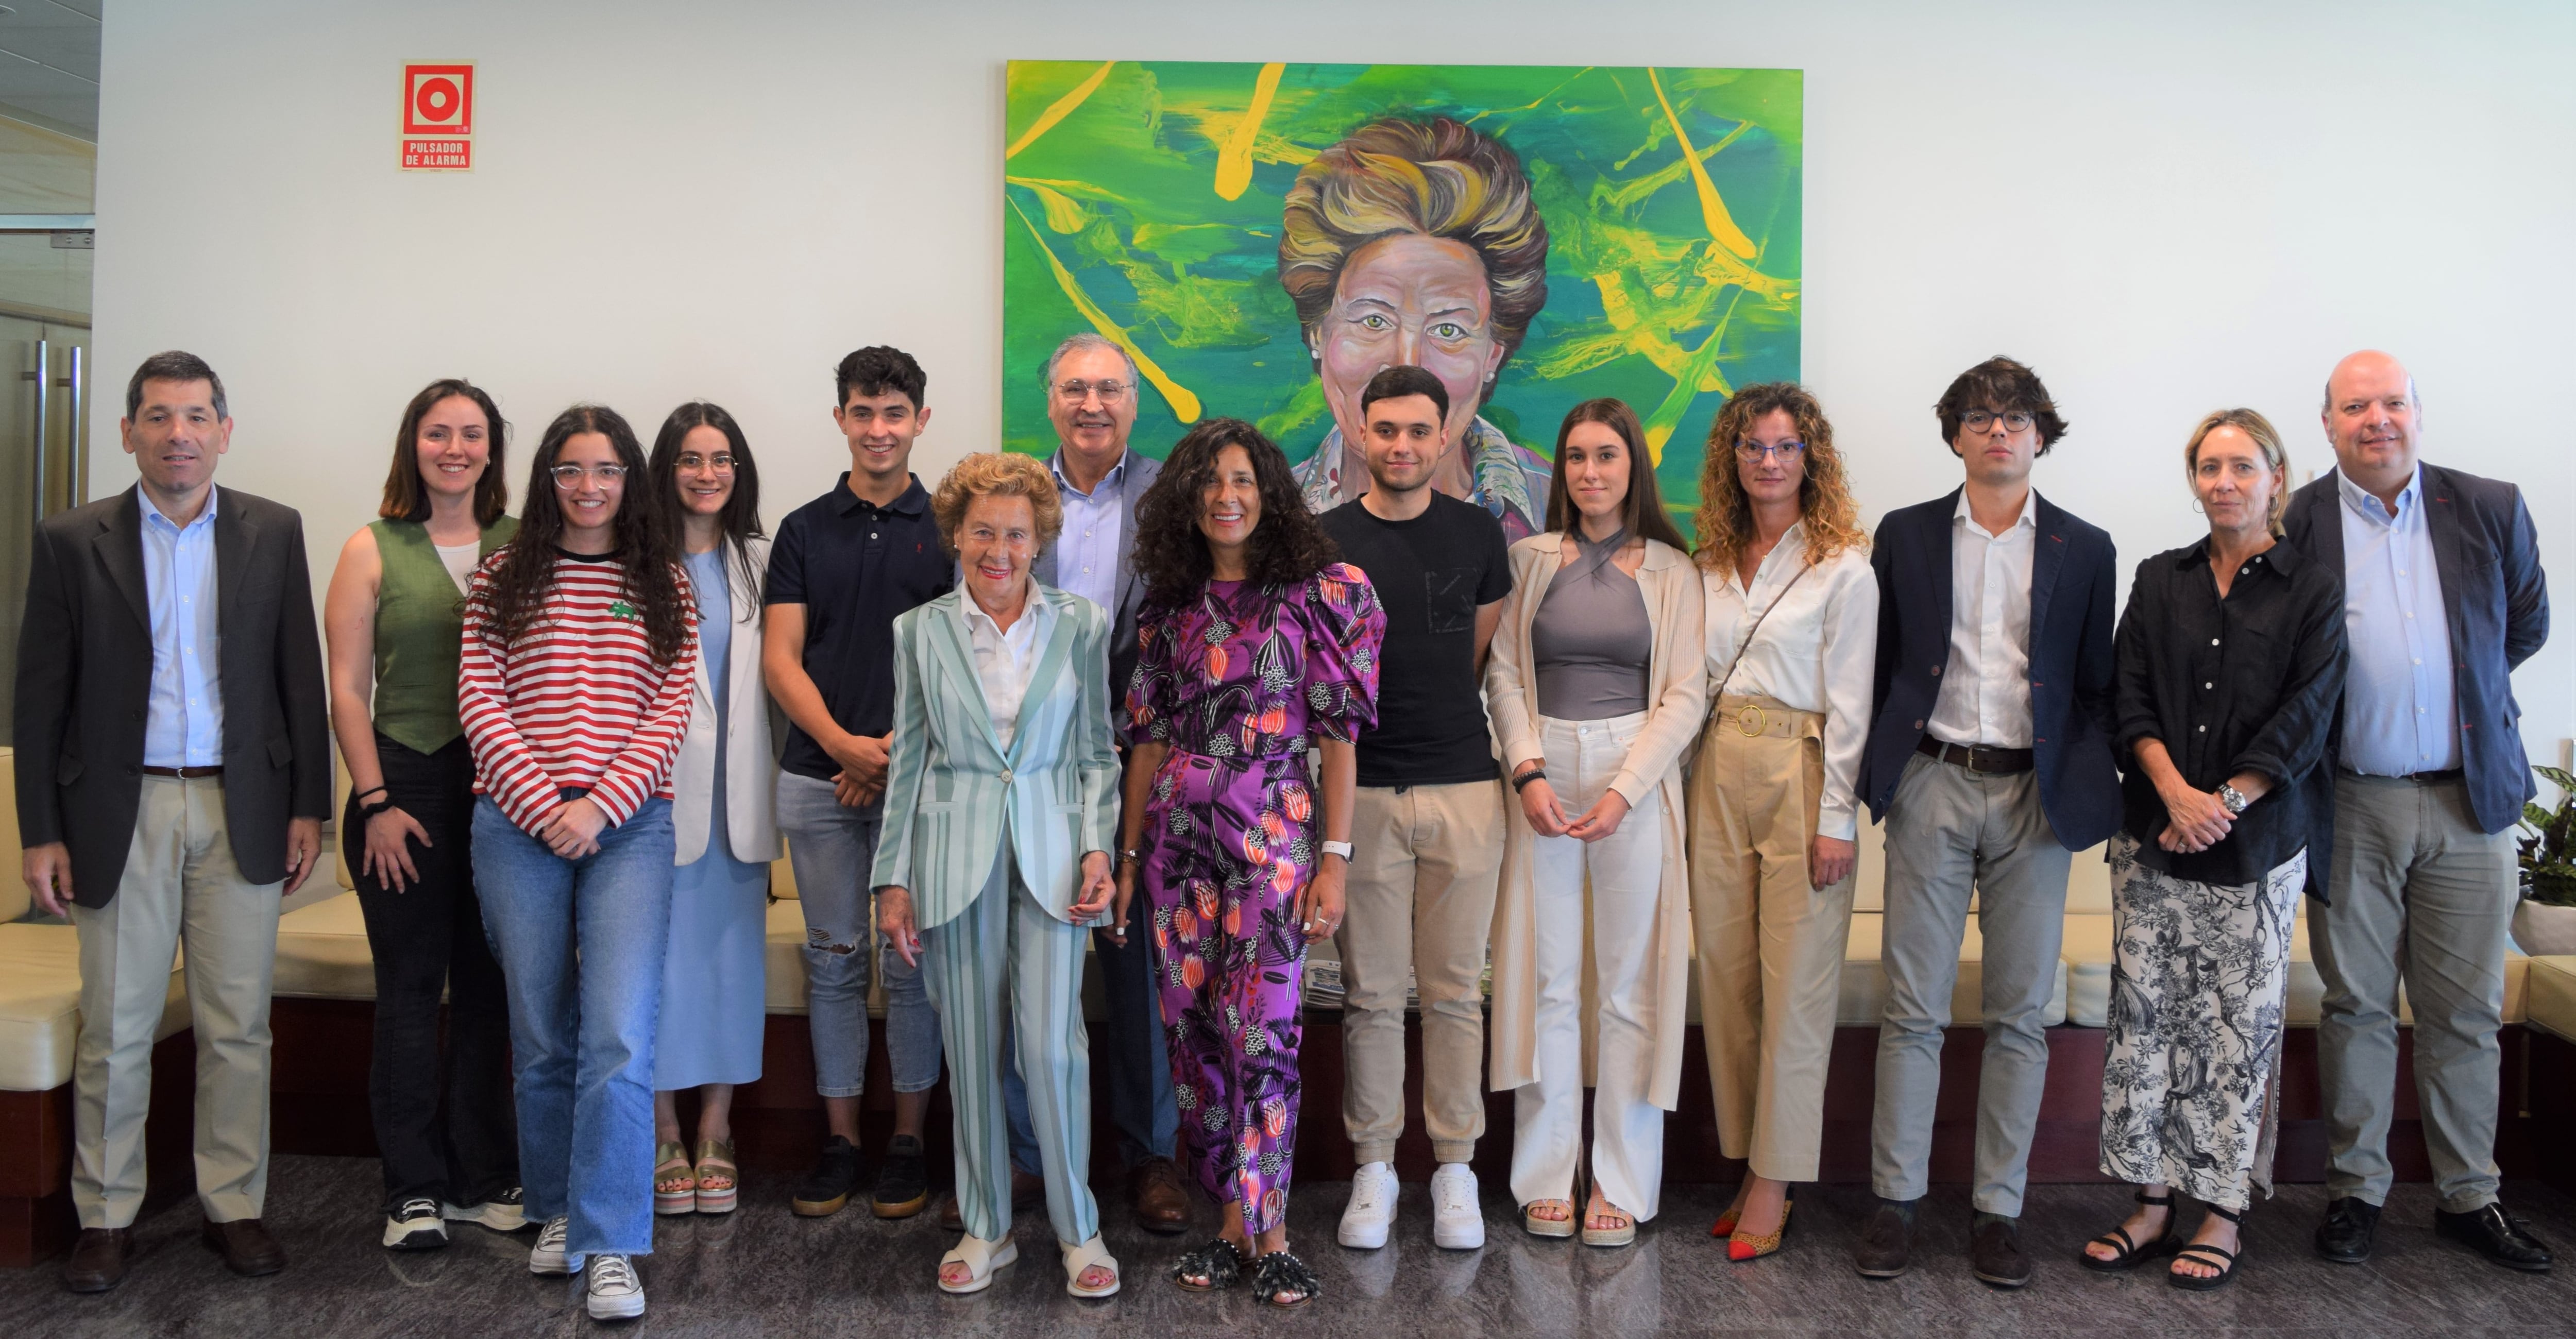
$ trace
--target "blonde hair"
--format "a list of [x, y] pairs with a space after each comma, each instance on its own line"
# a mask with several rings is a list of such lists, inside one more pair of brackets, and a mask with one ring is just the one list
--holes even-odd
[[2256, 443], [2266, 464], [2276, 476], [2277, 483], [2267, 509], [2267, 529], [2276, 538], [2284, 535], [2283, 519], [2291, 492], [2286, 451], [2279, 434], [2263, 415], [2254, 409], [2241, 407], [2210, 412], [2198, 423], [2185, 445], [2186, 480], [2196, 477], [2198, 451], [2209, 434], [2221, 427], [2234, 427]]
[[1733, 571], [1755, 533], [1750, 500], [1742, 485], [1735, 446], [1763, 416], [1775, 411], [1788, 413], [1804, 447], [1800, 503], [1808, 566], [1819, 566], [1847, 548], [1865, 550], [1870, 542], [1848, 488], [1843, 463], [1833, 444], [1831, 427], [1815, 397], [1795, 382], [1774, 382], [1742, 387], [1723, 405], [1707, 437], [1700, 486], [1702, 501], [1694, 521], [1699, 546], [1693, 554], [1702, 569]]
[[1047, 468], [1030, 456], [998, 453], [974, 453], [960, 460], [941, 480], [930, 503], [944, 546], [953, 555], [957, 550], [956, 535], [972, 502], [979, 497], [1023, 497], [1031, 504], [1040, 549], [1052, 544], [1062, 530], [1063, 510], [1055, 482]]

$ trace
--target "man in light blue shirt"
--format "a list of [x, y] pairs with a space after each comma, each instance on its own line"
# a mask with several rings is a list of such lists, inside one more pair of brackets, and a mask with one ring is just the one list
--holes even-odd
[[172, 768], [212, 767], [221, 761], [223, 709], [217, 674], [221, 640], [217, 612], [214, 528], [220, 498], [207, 488], [201, 510], [183, 524], [173, 521], [148, 492], [142, 510], [142, 540], [154, 654], [143, 757], [146, 766]]
[[2416, 465], [2395, 496], [2395, 510], [2339, 469], [2335, 476], [2346, 562], [2347, 630], [2351, 637], [2341, 745], [2343, 766], [2358, 774], [2389, 777], [2456, 770], [2462, 765], [2451, 646], [2431, 532], [2424, 511], [2422, 469]]

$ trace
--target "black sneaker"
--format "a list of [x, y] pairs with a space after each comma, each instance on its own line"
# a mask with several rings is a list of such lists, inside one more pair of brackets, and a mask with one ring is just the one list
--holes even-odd
[[791, 1207], [795, 1215], [811, 1217], [829, 1216], [844, 1207], [861, 1176], [863, 1160], [860, 1150], [846, 1139], [836, 1135], [829, 1138], [823, 1147], [818, 1165], [794, 1191]]
[[438, 1201], [424, 1197], [415, 1197], [404, 1202], [388, 1214], [382, 1240], [386, 1248], [399, 1251], [418, 1251], [442, 1248], [450, 1244]]
[[891, 1219], [910, 1217], [922, 1211], [928, 1202], [928, 1165], [921, 1141], [917, 1136], [897, 1135], [890, 1141], [873, 1195], [872, 1210], [878, 1218]]

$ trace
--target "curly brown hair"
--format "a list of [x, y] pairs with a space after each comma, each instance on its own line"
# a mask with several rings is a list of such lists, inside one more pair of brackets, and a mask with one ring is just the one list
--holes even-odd
[[930, 507], [944, 546], [951, 555], [957, 554], [957, 534], [974, 499], [987, 496], [1020, 497], [1029, 501], [1039, 550], [1053, 544], [1063, 528], [1063, 510], [1059, 492], [1046, 466], [1026, 454], [976, 453], [965, 456], [942, 478], [933, 495]]
[[1847, 548], [1867, 549], [1870, 541], [1848, 487], [1844, 465], [1832, 441], [1832, 429], [1818, 401], [1797, 382], [1770, 382], [1741, 387], [1721, 408], [1706, 440], [1700, 483], [1701, 504], [1693, 521], [1699, 544], [1693, 555], [1703, 570], [1733, 571], [1756, 533], [1750, 500], [1742, 484], [1735, 447], [1762, 418], [1773, 411], [1788, 414], [1805, 449], [1799, 498], [1808, 566], [1820, 565]]
[[1158, 477], [1137, 502], [1132, 559], [1153, 603], [1171, 608], [1195, 599], [1213, 575], [1212, 559], [1200, 527], [1204, 491], [1213, 483], [1218, 455], [1228, 445], [1244, 448], [1255, 474], [1261, 510], [1247, 546], [1247, 578], [1258, 585], [1290, 586], [1307, 580], [1340, 558], [1338, 548], [1305, 504], [1291, 467], [1279, 448], [1250, 423], [1230, 417], [1200, 421], [1175, 444]]
[[565, 444], [574, 436], [595, 432], [606, 437], [625, 472], [624, 488], [614, 521], [615, 556], [624, 573], [625, 587], [642, 620], [651, 656], [657, 665], [668, 665], [683, 653], [690, 637], [683, 592], [685, 580], [677, 566], [665, 508], [651, 495], [647, 458], [633, 429], [623, 417], [605, 406], [582, 404], [566, 409], [548, 426], [533, 456], [520, 527], [514, 539], [490, 557], [494, 622], [504, 643], [515, 642], [532, 630], [551, 601], [564, 517], [552, 471]]

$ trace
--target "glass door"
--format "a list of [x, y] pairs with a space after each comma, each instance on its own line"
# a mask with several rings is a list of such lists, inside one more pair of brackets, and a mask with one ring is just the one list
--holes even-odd
[[[33, 530], [41, 518], [88, 500], [88, 328], [0, 314], [0, 603], [5, 612], [7, 635], [0, 638], [0, 701], [13, 700], [21, 644], [18, 632], [23, 611]], [[0, 711], [0, 744], [14, 743], [14, 716]]]

